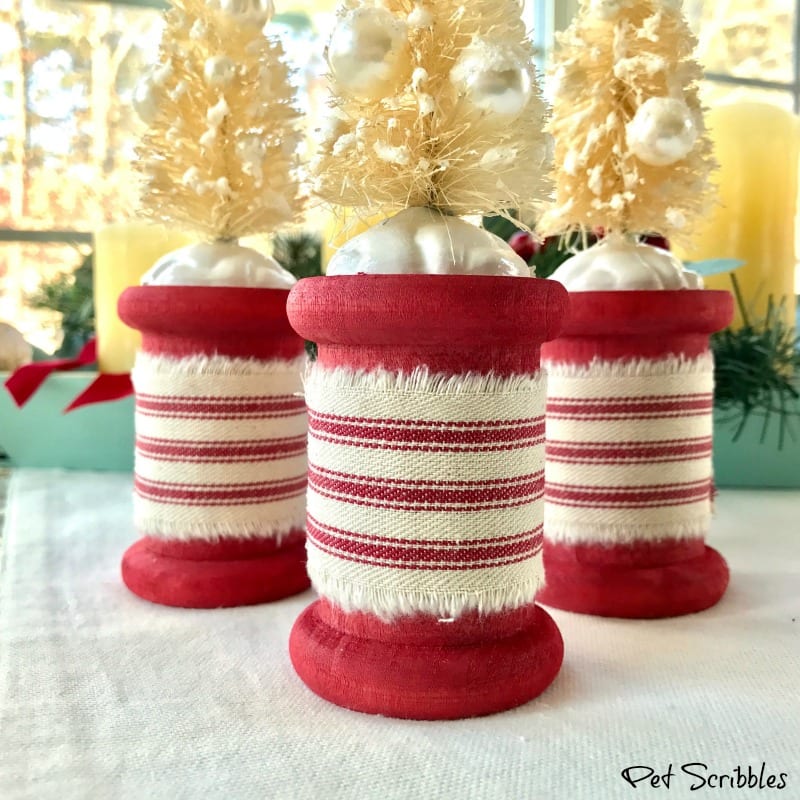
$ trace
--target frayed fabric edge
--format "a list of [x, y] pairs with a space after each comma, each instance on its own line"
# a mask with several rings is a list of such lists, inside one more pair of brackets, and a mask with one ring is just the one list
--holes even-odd
[[466, 592], [439, 593], [428, 591], [394, 591], [374, 589], [348, 581], [344, 581], [328, 573], [317, 571], [310, 567], [309, 572], [312, 584], [320, 596], [330, 600], [347, 613], [360, 612], [373, 614], [386, 623], [401, 617], [423, 613], [443, 620], [451, 621], [468, 612], [475, 611], [481, 614], [497, 613], [516, 609], [533, 603], [536, 595], [544, 584], [544, 575], [541, 567], [533, 578], [510, 587], [495, 587], [477, 592]]
[[167, 540], [184, 542], [201, 541], [214, 543], [227, 539], [274, 539], [279, 546], [290, 534], [305, 530], [306, 515], [304, 511], [301, 515], [274, 521], [254, 521], [240, 524], [230, 523], [184, 523], [172, 522], [152, 517], [134, 517], [136, 531], [141, 535]]
[[702, 518], [674, 524], [632, 525], [619, 524], [609, 525], [590, 525], [583, 523], [562, 523], [545, 521], [544, 529], [546, 541], [562, 544], [585, 545], [603, 544], [614, 545], [705, 538], [709, 530], [711, 522], [711, 513]]
[[256, 359], [232, 358], [221, 356], [194, 355], [183, 358], [171, 356], [152, 355], [139, 351], [132, 373], [135, 381], [137, 371], [145, 372], [149, 375], [182, 376], [209, 375], [240, 376], [263, 375], [286, 373], [301, 373], [305, 370], [307, 361], [305, 356], [290, 360], [279, 359], [264, 361]]
[[713, 371], [714, 365], [713, 357], [710, 352], [694, 358], [687, 358], [683, 356], [672, 356], [660, 359], [647, 359], [643, 358], [611, 360], [606, 360], [596, 357], [587, 365], [543, 360], [543, 367], [549, 376], [561, 378], [595, 378], [653, 377], [658, 376], [699, 374], [706, 374]]
[[304, 377], [306, 391], [329, 391], [346, 392], [381, 391], [396, 394], [467, 395], [497, 394], [526, 392], [535, 393], [542, 391], [546, 378], [542, 371], [531, 374], [522, 374], [505, 377], [492, 374], [466, 373], [462, 375], [449, 375], [441, 373], [432, 373], [427, 367], [419, 367], [408, 373], [377, 369], [373, 371], [353, 370], [342, 367], [328, 369], [311, 363]]

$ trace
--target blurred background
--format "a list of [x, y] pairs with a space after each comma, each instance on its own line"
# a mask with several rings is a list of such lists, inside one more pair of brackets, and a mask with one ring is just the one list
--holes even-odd
[[[158, 0], [72, 2], [68, 0], [0, 0], [0, 319], [15, 325], [38, 349], [50, 354], [61, 346], [63, 309], [47, 308], [42, 289], [49, 291], [58, 275], [72, 276], [90, 254], [93, 232], [105, 224], [135, 217], [135, 185], [130, 168], [140, 124], [131, 107], [131, 93], [145, 66], [155, 59], [160, 36], [162, 3]], [[712, 108], [730, 100], [758, 100], [795, 113], [800, 112], [800, 0], [685, 0], [684, 7], [699, 40], [699, 58], [708, 70], [703, 90], [706, 104]], [[310, 142], [325, 105], [323, 43], [333, 22], [334, 0], [285, 0], [276, 3], [278, 14], [273, 31], [282, 36], [293, 63]], [[557, 31], [567, 26], [578, 0], [527, 0], [524, 11], [527, 23], [533, 30], [540, 66], [545, 69]], [[311, 208], [304, 228], [323, 232], [327, 223], [320, 208]]]

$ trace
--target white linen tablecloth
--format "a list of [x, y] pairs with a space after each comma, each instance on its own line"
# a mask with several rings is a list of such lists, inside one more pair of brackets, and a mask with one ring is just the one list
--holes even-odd
[[[120, 554], [133, 539], [130, 475], [21, 470], [11, 476], [4, 535], [0, 603], [0, 799], [71, 800], [268, 800], [356, 798], [571, 800], [636, 797], [800, 798], [800, 492], [726, 491], [720, 495], [711, 541], [729, 559], [733, 581], [719, 606], [699, 615], [662, 621], [624, 621], [553, 612], [566, 642], [563, 672], [544, 696], [517, 710], [487, 718], [444, 723], [398, 721], [348, 712], [316, 698], [294, 675], [287, 653], [287, 638], [294, 619], [313, 596], [311, 592], [276, 604], [232, 610], [192, 611], [153, 606], [128, 593], [119, 579]], [[787, 774], [785, 790], [690, 788], [697, 780], [679, 769], [692, 761], [706, 763], [705, 774], [730, 774], [738, 766]], [[670, 788], [627, 784], [619, 773], [634, 765], [651, 766], [660, 774], [674, 765]]]

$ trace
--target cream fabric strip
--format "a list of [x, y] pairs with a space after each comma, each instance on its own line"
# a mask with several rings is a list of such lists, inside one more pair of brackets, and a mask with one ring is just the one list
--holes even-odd
[[347, 611], [367, 611], [384, 618], [420, 612], [449, 619], [469, 610], [495, 612], [531, 603], [542, 582], [541, 546], [542, 536], [544, 378], [540, 374], [503, 379], [469, 375], [445, 378], [420, 371], [407, 375], [329, 370], [315, 365], [305, 380], [309, 411], [308, 570], [317, 591]]
[[618, 362], [596, 360], [586, 367], [545, 362], [548, 374], [545, 536], [555, 542], [620, 544], [641, 541], [704, 537], [711, 518], [712, 480], [711, 444], [712, 424], [713, 361], [709, 352], [695, 359], [675, 358]]
[[143, 535], [186, 541], [231, 538], [280, 537], [305, 525], [306, 446], [307, 418], [302, 393], [303, 360], [260, 362], [254, 360], [194, 357], [179, 359], [139, 354], [132, 376], [137, 396], [134, 516], [137, 529]]

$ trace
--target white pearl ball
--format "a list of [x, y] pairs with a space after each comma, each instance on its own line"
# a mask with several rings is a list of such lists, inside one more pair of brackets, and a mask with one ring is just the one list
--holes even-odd
[[209, 0], [209, 6], [218, 8], [241, 23], [262, 27], [270, 21], [274, 14], [274, 7], [273, 0]]
[[232, 59], [226, 56], [212, 56], [205, 61], [204, 68], [204, 76], [208, 85], [215, 86], [228, 86], [236, 75], [236, 65]]
[[681, 100], [665, 97], [655, 97], [647, 100], [640, 107], [626, 129], [627, 144], [632, 153], [641, 161], [652, 166], [665, 166], [678, 162], [687, 156], [694, 147], [698, 139], [699, 133], [695, 117], [690, 108]]
[[387, 9], [370, 7], [352, 10], [340, 18], [335, 27], [327, 49], [327, 59], [333, 75], [340, 89], [352, 95], [366, 99], [376, 99], [386, 94], [387, 90], [399, 84], [409, 66], [407, 55], [408, 41], [406, 23], [394, 16]]
[[522, 112], [530, 99], [532, 88], [531, 76], [527, 65], [518, 63], [505, 55], [479, 45], [464, 51], [450, 75], [451, 81], [467, 101], [479, 110], [507, 118], [516, 117]]
[[156, 94], [150, 75], [146, 75], [139, 80], [134, 89], [132, 97], [132, 105], [134, 110], [142, 121], [146, 124], [150, 124], [154, 121], [159, 109], [159, 99]]

